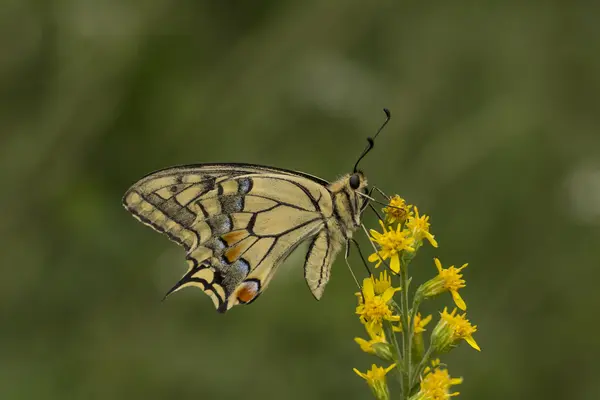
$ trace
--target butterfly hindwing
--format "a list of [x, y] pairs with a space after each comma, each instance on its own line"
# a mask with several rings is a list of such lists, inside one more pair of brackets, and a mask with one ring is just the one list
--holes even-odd
[[304, 268], [305, 279], [311, 291], [317, 300], [321, 299], [326, 283], [328, 282], [332, 263], [340, 249], [341, 238], [336, 237], [338, 231], [334, 229], [330, 229], [324, 228], [312, 239], [306, 257]]
[[[124, 196], [124, 206], [142, 222], [167, 235], [187, 250], [188, 271], [170, 292], [189, 286], [198, 286], [210, 296], [218, 310], [224, 311], [239, 303], [248, 303], [256, 299], [271, 279], [277, 267], [301, 242], [316, 235], [319, 250], [323, 246], [322, 231], [330, 232], [326, 224], [333, 212], [331, 196], [323, 181], [305, 174], [265, 167], [234, 164], [209, 164], [193, 167], [175, 167], [151, 174], [133, 185]], [[326, 279], [322, 278], [319, 285], [308, 284], [316, 297], [320, 297]], [[334, 253], [333, 249], [324, 259], [327, 279]], [[311, 261], [323, 256], [314, 251]], [[316, 267], [305, 268], [311, 271]]]

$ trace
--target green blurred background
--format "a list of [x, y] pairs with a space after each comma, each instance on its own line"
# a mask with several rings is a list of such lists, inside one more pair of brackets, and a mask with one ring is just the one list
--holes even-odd
[[[354, 314], [355, 286], [340, 257], [323, 300], [315, 302], [302, 277], [302, 250], [290, 257], [259, 302], [219, 315], [201, 291], [188, 289], [161, 303], [162, 296], [185, 270], [184, 250], [134, 220], [121, 206], [121, 196], [129, 185], [148, 172], [175, 164], [226, 161], [258, 163], [305, 171], [331, 180], [351, 169], [366, 140], [383, 120], [382, 106], [390, 108], [394, 117], [362, 166], [374, 185], [400, 194], [432, 216], [432, 230], [442, 246], [423, 250], [415, 262], [416, 281], [434, 275], [433, 255], [439, 256], [445, 265], [469, 262], [464, 293], [482, 352], [462, 346], [445, 358], [452, 375], [464, 377], [461, 399], [600, 399], [599, 329], [600, 227], [600, 44], [599, 3], [586, 2], [298, 1], [83, 0], [29, 1], [5, 0], [0, 15], [0, 173], [4, 185], [1, 194], [0, 399], [369, 399], [368, 387], [352, 371], [352, 366], [364, 371], [376, 360], [362, 353], [352, 339], [364, 333]], [[432, 313], [451, 300], [448, 294], [425, 308]]]

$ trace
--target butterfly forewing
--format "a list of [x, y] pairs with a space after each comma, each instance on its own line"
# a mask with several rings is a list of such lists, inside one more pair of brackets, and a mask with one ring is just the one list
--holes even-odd
[[188, 271], [169, 293], [187, 286], [197, 286], [208, 294], [219, 311], [224, 311], [239, 303], [248, 303], [256, 299], [271, 279], [278, 265], [303, 241], [312, 238], [305, 265], [305, 277], [314, 296], [319, 299], [328, 280], [331, 264], [347, 235], [347, 221], [354, 221], [353, 207], [339, 200], [338, 195], [342, 195], [345, 200], [348, 195], [346, 186], [336, 183], [329, 185], [324, 180], [302, 173], [280, 169], [243, 164], [206, 164], [195, 166], [175, 167], [153, 173], [140, 180], [129, 189], [123, 199], [124, 206], [142, 222], [163, 233], [187, 249]]

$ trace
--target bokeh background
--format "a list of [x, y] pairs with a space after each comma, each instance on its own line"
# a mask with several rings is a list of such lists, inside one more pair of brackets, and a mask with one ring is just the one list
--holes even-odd
[[[464, 377], [461, 399], [600, 399], [599, 329], [600, 229], [600, 46], [599, 3], [586, 2], [304, 1], [78, 0], [32, 1], [8, 0], [0, 12], [0, 175], [1, 179], [0, 399], [369, 399], [368, 387], [351, 371], [354, 366], [364, 371], [376, 360], [360, 352], [352, 338], [365, 334], [354, 314], [356, 287], [339, 258], [323, 300], [315, 302], [302, 279], [302, 249], [288, 260], [264, 295], [254, 304], [219, 315], [202, 292], [188, 289], [161, 303], [162, 296], [185, 270], [184, 250], [137, 222], [121, 206], [121, 196], [129, 185], [148, 172], [175, 164], [226, 161], [258, 163], [305, 171], [331, 180], [351, 169], [355, 159], [383, 119], [382, 106], [390, 108], [394, 117], [362, 166], [372, 183], [391, 193], [399, 193], [432, 217], [432, 230], [442, 246], [423, 250], [415, 262], [415, 281], [434, 275], [433, 255], [448, 265], [469, 262], [464, 293], [482, 352], [462, 346], [445, 358], [453, 375]], [[431, 314], [451, 300], [448, 295], [425, 307]]]

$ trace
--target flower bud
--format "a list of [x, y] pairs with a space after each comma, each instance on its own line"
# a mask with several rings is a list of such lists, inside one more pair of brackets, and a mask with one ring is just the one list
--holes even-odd
[[433, 330], [431, 337], [431, 343], [435, 352], [440, 353], [444, 353], [449, 351], [455, 347], [454, 342], [454, 333], [451, 327], [446, 320], [441, 319]]
[[397, 364], [392, 364], [387, 368], [379, 367], [373, 364], [371, 369], [365, 373], [360, 372], [355, 367], [354, 372], [364, 379], [365, 379], [370, 388], [374, 395], [377, 400], [389, 400], [389, 390], [386, 382], [385, 375], [394, 368]]
[[395, 361], [392, 351], [391, 347], [389, 344], [385, 343], [376, 343], [372, 345], [372, 347], [375, 355], [383, 360], [391, 362]]

